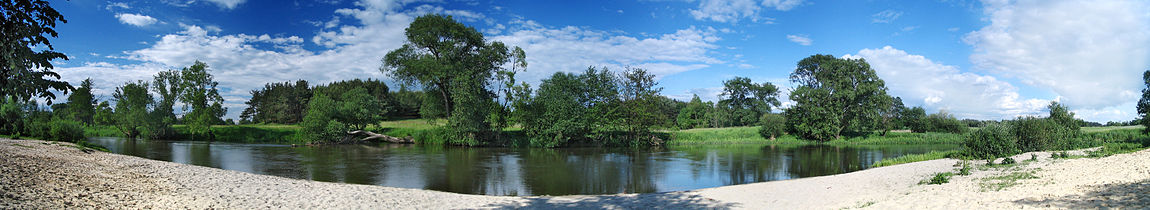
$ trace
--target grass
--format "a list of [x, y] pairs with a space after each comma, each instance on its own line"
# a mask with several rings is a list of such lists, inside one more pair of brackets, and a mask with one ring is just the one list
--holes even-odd
[[[784, 135], [773, 140], [769, 140], [759, 135], [759, 126], [749, 126], [747, 127], [702, 128], [673, 131], [668, 131], [672, 139], [668, 144], [675, 145], [716, 144], [816, 144], [820, 142], [799, 139], [793, 135]], [[888, 132], [886, 136], [876, 134], [854, 137], [849, 137], [820, 143], [831, 145], [888, 145], [911, 144], [961, 144], [965, 137], [961, 134], [941, 133], [920, 133], [898, 132]]]
[[917, 154], [905, 155], [893, 158], [887, 158], [873, 164], [872, 167], [881, 167], [915, 162], [932, 160], [946, 158], [957, 151], [932, 151], [927, 153], [921, 154]]
[[1027, 179], [1034, 179], [1039, 178], [1032, 172], [1012, 172], [1012, 173], [1005, 175], [989, 177], [981, 179], [983, 182], [979, 184], [982, 191], [999, 191], [1019, 184], [1017, 181]]
[[950, 177], [954, 176], [954, 173], [950, 172], [944, 172], [940, 173], [936, 173], [931, 179], [921, 181], [919, 184], [941, 185], [949, 182]]
[[855, 144], [878, 145], [916, 144], [962, 144], [965, 140], [965, 136], [962, 134], [944, 133], [916, 133], [894, 132], [888, 132], [886, 136], [881, 136], [877, 134], [872, 134], [856, 137], [843, 138], [826, 142], [828, 144]]
[[1095, 127], [1082, 127], [1081, 130], [1085, 133], [1091, 133], [1104, 132], [1118, 130], [1140, 130], [1145, 128], [1146, 127], [1139, 125], [1135, 125], [1137, 126], [1117, 126]]

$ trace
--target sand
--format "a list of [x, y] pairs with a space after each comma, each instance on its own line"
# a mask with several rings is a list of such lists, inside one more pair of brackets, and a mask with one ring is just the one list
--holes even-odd
[[[520, 197], [472, 195], [424, 190], [310, 181], [255, 174], [167, 162], [102, 152], [84, 152], [70, 144], [30, 140], [0, 139], [0, 209], [124, 208], [175, 209], [363, 209], [479, 209], [502, 208], [551, 209], [575, 208], [640, 209], [660, 208], [683, 209], [827, 209], [860, 208], [896, 209], [1039, 208], [1070, 209], [1111, 207], [1137, 209], [1150, 208], [1150, 150], [1101, 158], [1050, 159], [1048, 153], [1036, 153], [1038, 161], [1023, 161], [1030, 158], [1029, 153], [1014, 157], [1022, 163], [1009, 167], [976, 167], [969, 176], [953, 176], [949, 183], [938, 185], [918, 184], [937, 173], [956, 171], [959, 160], [947, 159], [919, 162], [871, 169], [845, 174], [665, 193], [567, 196], [536, 196]], [[1029, 174], [1034, 177], [1007, 182], [994, 178], [1018, 173]]]

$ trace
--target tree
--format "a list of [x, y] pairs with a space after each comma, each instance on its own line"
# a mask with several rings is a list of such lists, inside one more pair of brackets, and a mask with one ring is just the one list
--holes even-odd
[[91, 92], [92, 86], [92, 80], [89, 78], [82, 81], [80, 87], [75, 90], [72, 94], [68, 96], [68, 109], [73, 118], [71, 119], [87, 124], [94, 124], [93, 118], [95, 115], [96, 110], [95, 105], [98, 103]]
[[101, 101], [96, 108], [95, 114], [93, 118], [93, 123], [97, 125], [115, 125], [114, 110], [108, 102], [109, 101]]
[[921, 133], [925, 132], [929, 129], [927, 121], [925, 121], [926, 117], [925, 109], [920, 106], [916, 106], [905, 110], [901, 114], [907, 127], [913, 132], [917, 133]]
[[902, 114], [906, 108], [902, 101], [901, 97], [888, 98], [890, 101], [889, 105], [879, 110], [879, 114], [881, 118], [881, 120], [879, 124], [879, 128], [881, 128], [881, 136], [884, 136], [891, 130], [902, 126]]
[[150, 119], [148, 107], [154, 103], [154, 100], [148, 92], [148, 83], [141, 81], [134, 83], [128, 83], [116, 89], [113, 95], [113, 99], [116, 103], [113, 117], [116, 128], [123, 133], [125, 138], [134, 139], [141, 135], [141, 129], [145, 128]]
[[779, 114], [769, 113], [765, 113], [761, 118], [759, 124], [761, 126], [759, 130], [760, 135], [767, 139], [774, 140], [784, 134], [785, 126], [785, 117]]
[[733, 79], [724, 81], [724, 89], [719, 102], [719, 106], [726, 106], [734, 111], [735, 124], [739, 126], [753, 125], [757, 123], [761, 115], [766, 113], [770, 113], [773, 106], [778, 106], [780, 103], [777, 98], [779, 92], [777, 87], [770, 83], [755, 84], [749, 78], [741, 77], [736, 77]]
[[219, 94], [217, 88], [218, 82], [215, 82], [213, 76], [207, 71], [208, 65], [202, 62], [196, 61], [192, 66], [184, 68], [180, 72], [180, 82], [179, 95], [180, 101], [184, 103], [184, 110], [191, 110], [184, 115], [184, 122], [188, 127], [189, 133], [193, 135], [205, 135], [211, 140], [215, 138], [210, 129], [210, 125], [222, 123], [221, 117], [226, 113], [226, 109], [222, 107], [223, 99]]
[[658, 94], [662, 89], [654, 79], [655, 75], [648, 73], [645, 69], [637, 68], [628, 68], [622, 75], [621, 85], [622, 93], [622, 124], [631, 136], [632, 144], [644, 139], [649, 139], [651, 127], [658, 125], [668, 120], [663, 114], [660, 106], [661, 102]]
[[710, 120], [706, 118], [706, 115], [712, 107], [702, 102], [700, 98], [694, 94], [691, 100], [683, 109], [681, 109], [677, 117], [677, 122], [680, 129], [687, 129], [708, 127]]
[[301, 128], [301, 133], [305, 139], [309, 139], [315, 141], [336, 141], [342, 138], [346, 133], [346, 127], [341, 123], [336, 120], [337, 103], [324, 93], [317, 91], [309, 102], [307, 113], [300, 124]]
[[[1144, 84], [1146, 85], [1146, 88], [1142, 90], [1142, 96], [1137, 104], [1137, 112], [1139, 115], [1139, 119], [1146, 119], [1149, 114], [1150, 116], [1150, 70], [1146, 70], [1143, 75]], [[1144, 126], [1145, 128], [1142, 133], [1150, 133], [1150, 120], [1140, 120], [1139, 124]]]
[[1063, 126], [1068, 130], [1075, 131], [1080, 130], [1079, 120], [1074, 118], [1074, 113], [1069, 111], [1068, 107], [1060, 103], [1052, 101], [1047, 107], [1049, 114], [1048, 118]]
[[158, 139], [175, 137], [176, 133], [170, 126], [179, 123], [174, 107], [181, 98], [183, 81], [180, 70], [167, 70], [156, 73], [153, 77], [151, 85], [152, 90], [158, 93], [159, 97], [152, 109], [151, 118], [156, 121], [148, 124], [151, 130], [149, 138]]
[[[500, 67], [510, 61], [512, 53], [502, 42], [487, 42], [479, 31], [454, 20], [449, 16], [429, 14], [416, 18], [405, 31], [407, 42], [400, 48], [389, 52], [383, 59], [384, 66], [381, 71], [399, 81], [411, 84], [417, 83], [423, 85], [429, 94], [437, 94], [438, 98], [428, 97], [426, 99], [441, 99], [448, 121], [448, 127], [455, 135], [453, 139], [455, 144], [479, 144], [488, 139], [492, 131], [488, 113], [497, 105], [493, 99], [496, 94], [487, 89], [497, 72], [506, 71]], [[466, 106], [455, 106], [458, 104], [466, 104]]]
[[241, 119], [246, 119], [251, 122], [262, 123], [295, 124], [301, 122], [304, 115], [308, 101], [312, 95], [312, 90], [307, 81], [299, 80], [295, 82], [271, 83], [265, 85], [263, 89], [249, 91], [252, 96], [246, 103], [248, 106], [241, 114]]
[[[50, 6], [48, 1], [38, 0], [14, 0], [0, 2], [0, 47], [3, 51], [0, 56], [0, 97], [6, 98], [12, 96], [21, 101], [25, 101], [34, 97], [47, 99], [47, 103], [51, 104], [56, 95], [49, 90], [61, 91], [66, 94], [74, 88], [66, 82], [60, 80], [60, 75], [52, 71], [53, 67], [51, 60], [58, 59], [68, 59], [64, 53], [56, 52], [46, 36], [57, 37], [57, 33], [54, 28], [58, 22], [67, 23], [61, 14]], [[43, 49], [38, 51], [33, 49]]]
[[338, 103], [338, 109], [337, 120], [351, 127], [356, 130], [362, 130], [366, 128], [366, 125], [378, 123], [383, 118], [378, 112], [383, 109], [379, 100], [369, 94], [366, 89], [361, 87], [353, 89], [342, 94]]
[[788, 128], [791, 132], [803, 138], [823, 141], [840, 138], [844, 132], [868, 132], [875, 129], [879, 118], [879, 110], [889, 105], [884, 103], [888, 97], [884, 83], [864, 59], [839, 58], [829, 55], [814, 55], [798, 62], [797, 67], [790, 77], [791, 82], [799, 86], [792, 91], [790, 99], [797, 103], [786, 112]]

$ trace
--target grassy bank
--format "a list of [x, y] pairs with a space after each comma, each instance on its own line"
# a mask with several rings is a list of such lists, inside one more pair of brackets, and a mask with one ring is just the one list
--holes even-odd
[[[248, 143], [296, 144], [307, 143], [297, 135], [301, 127], [294, 125], [277, 125], [273, 124], [263, 125], [256, 125], [216, 125], [211, 127], [212, 131], [215, 135], [215, 141], [225, 142]], [[118, 129], [113, 126], [89, 126], [84, 129], [85, 135], [89, 137], [97, 137], [101, 136], [112, 137], [123, 137], [123, 135]], [[173, 125], [172, 127], [178, 136], [168, 140], [199, 140], [208, 138], [201, 136], [193, 137], [188, 131], [186, 125]]]
[[[759, 126], [747, 127], [709, 128], [692, 129], [675, 131], [668, 131], [673, 138], [667, 144], [674, 145], [719, 144], [815, 144], [816, 142], [800, 139], [792, 135], [785, 135], [772, 140], [764, 138], [758, 132]], [[923, 133], [889, 132], [885, 137], [876, 134], [854, 137], [847, 137], [822, 143], [833, 145], [885, 145], [908, 144], [961, 144], [965, 137], [961, 134], [941, 133]]]

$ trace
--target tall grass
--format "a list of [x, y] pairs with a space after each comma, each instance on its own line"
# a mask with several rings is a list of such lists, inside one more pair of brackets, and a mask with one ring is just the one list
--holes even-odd
[[955, 151], [932, 151], [927, 153], [921, 154], [917, 154], [905, 155], [893, 158], [884, 159], [871, 165], [873, 167], [879, 167], [895, 165], [908, 163], [915, 162], [932, 160], [945, 158], [952, 155]]
[[926, 133], [890, 132], [885, 136], [881, 136], [876, 133], [869, 134], [864, 136], [842, 138], [826, 142], [828, 144], [856, 144], [879, 145], [914, 144], [960, 144], [964, 142], [965, 138], [964, 134], [930, 132]]
[[670, 137], [666, 144], [671, 145], [684, 145], [707, 144], [752, 144], [756, 143], [763, 144], [773, 143], [780, 144], [804, 144], [809, 142], [797, 139], [794, 135], [784, 135], [773, 140], [769, 140], [759, 135], [759, 126], [752, 126], [750, 127], [705, 128], [674, 131], [667, 131]]

